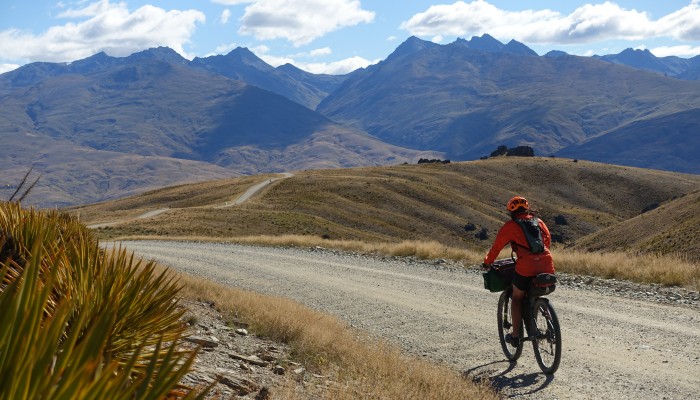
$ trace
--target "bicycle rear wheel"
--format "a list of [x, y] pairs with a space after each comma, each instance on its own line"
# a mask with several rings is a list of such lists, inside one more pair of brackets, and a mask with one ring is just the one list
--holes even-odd
[[533, 346], [536, 359], [542, 371], [546, 374], [552, 374], [558, 369], [561, 358], [561, 335], [559, 322], [555, 311], [549, 301], [543, 298], [540, 298], [535, 301], [533, 315], [535, 327]]
[[[509, 288], [503, 291], [499, 299], [497, 316], [499, 340], [504, 354], [508, 360], [513, 361], [517, 360], [522, 353], [523, 347], [522, 341], [517, 348], [511, 346], [505, 339], [507, 334], [512, 334], [511, 304], [512, 298], [512, 288]], [[523, 333], [522, 322], [520, 332]]]

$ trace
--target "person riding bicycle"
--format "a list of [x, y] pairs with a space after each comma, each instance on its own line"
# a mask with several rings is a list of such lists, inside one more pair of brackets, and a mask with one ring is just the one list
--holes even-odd
[[532, 279], [539, 273], [555, 273], [553, 260], [549, 249], [551, 242], [551, 235], [545, 223], [535, 216], [536, 211], [531, 209], [527, 200], [521, 196], [516, 196], [508, 201], [506, 208], [510, 212], [511, 220], [507, 221], [500, 229], [490, 250], [483, 261], [483, 265], [486, 269], [494, 262], [503, 248], [509, 243], [517, 256], [515, 272], [513, 279], [512, 310], [511, 308], [513, 327], [512, 336], [505, 338], [511, 346], [516, 347], [520, 344], [520, 332], [522, 316], [522, 305], [524, 297]]

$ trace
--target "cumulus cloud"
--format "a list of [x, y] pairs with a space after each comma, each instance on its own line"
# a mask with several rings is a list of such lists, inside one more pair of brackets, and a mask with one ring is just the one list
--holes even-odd
[[221, 24], [227, 24], [231, 16], [231, 12], [229, 9], [225, 9], [221, 14], [219, 19]]
[[667, 37], [679, 40], [700, 40], [700, 5], [696, 2], [657, 20], [653, 20], [648, 13], [621, 7], [613, 2], [583, 5], [567, 15], [547, 9], [537, 10], [508, 11], [500, 9], [484, 0], [477, 0], [469, 3], [460, 1], [447, 5], [435, 5], [403, 22], [399, 27], [417, 36], [435, 36], [439, 35], [458, 36], [477, 35], [488, 33], [496, 37], [508, 40], [512, 38], [528, 43], [547, 43], [570, 44], [589, 43], [606, 40], [639, 40], [658, 37]]
[[19, 65], [15, 64], [0, 64], [0, 74], [2, 74], [16, 69], [20, 67]]
[[673, 56], [684, 57], [692, 57], [700, 54], [700, 46], [682, 45], [676, 46], [665, 46], [655, 47], [649, 50], [656, 56], [659, 57]]
[[128, 10], [126, 3], [112, 3], [106, 0], [87, 5], [83, 9], [67, 10], [59, 14], [60, 18], [80, 19], [78, 22], [69, 22], [64, 25], [54, 26], [39, 34], [13, 29], [0, 31], [0, 52], [6, 60], [19, 60], [60, 62], [85, 58], [102, 50], [113, 56], [124, 56], [151, 47], [168, 46], [182, 55], [187, 56], [183, 46], [188, 43], [198, 24], [206, 21], [203, 12], [192, 10], [165, 10], [154, 6], [146, 5], [132, 12]]
[[319, 74], [326, 74], [337, 75], [349, 73], [359, 68], [364, 68], [380, 61], [378, 60], [372, 61], [356, 56], [355, 57], [347, 58], [342, 60], [326, 63], [304, 63], [294, 64], [298, 67], [308, 72]]
[[333, 52], [332, 51], [329, 47], [323, 47], [325, 48], [320, 48], [309, 51], [309, 55], [312, 57], [317, 57], [322, 56], [329, 55]]
[[255, 0], [212, 0], [213, 3], [227, 5], [237, 5], [242, 4], [255, 2]]
[[270, 48], [264, 45], [260, 45], [249, 49], [265, 62], [275, 67], [286, 64], [291, 64], [305, 71], [317, 74], [330, 74], [335, 75], [348, 73], [360, 68], [364, 68], [368, 66], [379, 62], [380, 60], [371, 61], [357, 56], [331, 62], [304, 62], [298, 60], [319, 55], [326, 55], [332, 52], [330, 48], [324, 48], [313, 50], [307, 52], [284, 56], [277, 56], [269, 54]]
[[252, 35], [259, 40], [286, 39], [296, 46], [305, 45], [326, 34], [344, 27], [352, 26], [373, 21], [375, 16], [374, 12], [363, 10], [358, 0], [258, 0], [246, 7], [244, 14], [240, 19], [241, 25], [238, 33], [246, 35]]

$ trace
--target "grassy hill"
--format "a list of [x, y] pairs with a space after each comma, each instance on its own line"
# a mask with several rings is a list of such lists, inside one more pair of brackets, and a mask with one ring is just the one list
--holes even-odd
[[[236, 178], [160, 189], [140, 196], [72, 209], [88, 224], [120, 220], [124, 223], [101, 228], [97, 231], [101, 238], [144, 236], [234, 238], [255, 235], [313, 235], [331, 239], [355, 239], [374, 242], [397, 242], [403, 240], [434, 240], [447, 245], [482, 249], [489, 246], [497, 230], [507, 218], [503, 204], [515, 194], [525, 195], [539, 211], [557, 240], [567, 244], [640, 215], [645, 209], [695, 191], [700, 185], [700, 176], [641, 169], [565, 159], [501, 157], [493, 159], [451, 164], [430, 164], [306, 171], [297, 171], [293, 177], [276, 182], [262, 194], [239, 206], [219, 208], [234, 200], [254, 183], [270, 179], [271, 175]], [[170, 207], [170, 211], [151, 218], [132, 219], [145, 212]], [[486, 240], [476, 237], [483, 229], [486, 233]]]
[[577, 242], [576, 247], [592, 251], [614, 249], [619, 250], [668, 254], [673, 253], [686, 254], [695, 259], [700, 259], [700, 235], [697, 228], [700, 224], [700, 189], [684, 196], [665, 202], [655, 209], [625, 221], [582, 238]]

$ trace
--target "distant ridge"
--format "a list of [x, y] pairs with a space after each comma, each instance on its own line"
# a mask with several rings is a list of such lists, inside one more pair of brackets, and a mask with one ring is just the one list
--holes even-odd
[[101, 53], [68, 63], [33, 63], [0, 75], [0, 135], [5, 151], [0, 163], [9, 181], [26, 173], [32, 163], [45, 179], [37, 188], [43, 207], [108, 199], [150, 188], [158, 182], [169, 184], [234, 175], [292, 170], [410, 163], [420, 159], [472, 160], [489, 154], [499, 146], [529, 146], [540, 156], [563, 156], [626, 165], [696, 173], [700, 161], [697, 132], [700, 128], [700, 81], [680, 81], [700, 76], [700, 58], [656, 57], [648, 51], [628, 49], [618, 55], [590, 58], [553, 51], [541, 57], [522, 43], [512, 40], [505, 44], [487, 34], [442, 45], [411, 36], [384, 60], [346, 75], [311, 74], [292, 65], [270, 66], [247, 48], [237, 48], [225, 55], [187, 60], [168, 47], [153, 48], [120, 58]]
[[[659, 151], [676, 156], [665, 162], [650, 163], [628, 159], [623, 163], [635, 166], [650, 166], [684, 172], [696, 171], [690, 166], [700, 164], [700, 153], [675, 152], [684, 148], [694, 148], [697, 135], [689, 134], [700, 129], [694, 120], [684, 125], [681, 112], [700, 107], [700, 82], [687, 82], [597, 59], [553, 53], [545, 57], [534, 56], [516, 41], [506, 45], [487, 35], [469, 40], [460, 39], [442, 46], [411, 37], [384, 61], [352, 76], [320, 103], [317, 109], [331, 119], [363, 130], [391, 144], [413, 148], [434, 149], [445, 152], [453, 160], [475, 159], [489, 154], [500, 145], [515, 147], [523, 145], [533, 147], [538, 155], [565, 155], [575, 158], [585, 158], [586, 152], [576, 153], [575, 149], [594, 138], [605, 151], [605, 156], [593, 158], [598, 161], [621, 160], [614, 155], [627, 151], [627, 144], [607, 135], [630, 124], [644, 128], [643, 141], [635, 140], [636, 160], [652, 160]], [[669, 143], [663, 139], [666, 129], [686, 131], [676, 137], [677, 142]], [[669, 127], [653, 123], [654, 119], [665, 117]]]

